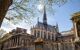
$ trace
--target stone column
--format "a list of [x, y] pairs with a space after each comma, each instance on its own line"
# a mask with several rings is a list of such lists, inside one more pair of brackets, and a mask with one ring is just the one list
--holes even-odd
[[44, 38], [44, 32], [43, 30], [42, 34], [43, 40]]
[[24, 41], [25, 40], [21, 39], [21, 44], [22, 48], [24, 45]]
[[53, 40], [55, 41], [56, 35], [55, 37], [55, 33], [52, 35], [54, 36]]
[[54, 50], [56, 50], [56, 45], [58, 44], [54, 43]]
[[12, 44], [12, 39], [10, 39], [10, 44], [11, 42], [10, 46], [11, 48]]
[[48, 39], [48, 35], [49, 37], [48, 32], [48, 31], [46, 31], [46, 39]]
[[17, 46], [17, 39], [15, 37], [15, 46]]
[[37, 29], [35, 33], [37, 38], [38, 35], [36, 34], [38, 33]]
[[58, 43], [58, 50], [61, 50], [61, 45], [62, 44]]
[[65, 46], [64, 43], [65, 45], [64, 41], [62, 44], [64, 45], [62, 46], [63, 48], [61, 49], [65, 50]]
[[22, 44], [22, 37], [20, 37], [19, 40], [19, 46], [23, 45]]
[[72, 47], [71, 45], [72, 49], [73, 50], [75, 50], [75, 46], [74, 41], [73, 42], [71, 38], [71, 43]]
[[13, 42], [14, 42], [12, 38], [12, 48], [14, 44]]
[[9, 38], [9, 48], [11, 45], [10, 39]]
[[39, 35], [40, 33], [39, 37], [40, 35], [40, 38], [42, 38], [42, 34], [41, 29]]
[[74, 23], [75, 30], [75, 34], [76, 38], [75, 41], [78, 41], [79, 39], [77, 34], [78, 32], [77, 31], [77, 27], [75, 21]]
[[52, 39], [52, 31], [50, 35], [51, 41]]
[[13, 40], [13, 48], [14, 46], [14, 38]]
[[14, 38], [15, 41], [14, 42], [16, 48], [16, 38]]
[[11, 37], [11, 48], [13, 43], [12, 39]]
[[18, 47], [20, 42], [20, 40], [19, 42], [20, 38], [18, 36]]
[[18, 46], [18, 36], [16, 39], [16, 46]]
[[54, 43], [52, 43], [52, 50], [54, 50]]

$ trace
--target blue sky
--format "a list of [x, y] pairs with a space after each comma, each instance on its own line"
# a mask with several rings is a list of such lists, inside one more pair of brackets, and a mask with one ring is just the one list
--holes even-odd
[[[68, 2], [60, 7], [56, 5], [53, 6], [54, 10], [55, 10], [54, 15], [50, 14], [47, 14], [48, 22], [50, 25], [55, 25], [57, 22], [59, 26], [59, 30], [60, 32], [70, 30], [73, 26], [72, 21], [70, 20], [73, 14], [74, 13], [80, 11], [80, 0], [68, 0]], [[42, 17], [40, 17], [41, 22], [42, 21]]]
[[69, 30], [73, 27], [72, 23], [70, 19], [71, 19], [73, 13], [80, 11], [80, 0], [69, 0], [66, 4], [61, 7], [56, 9], [57, 10], [54, 16], [56, 21], [57, 21], [59, 25], [60, 31], [64, 31]]
[[[68, 0], [68, 2], [60, 7], [56, 5], [53, 6], [54, 10], [55, 10], [54, 14], [51, 14], [47, 12], [48, 24], [52, 25], [56, 25], [56, 23], [58, 23], [60, 32], [70, 30], [73, 26], [73, 25], [70, 19], [71, 19], [73, 13], [80, 11], [80, 0]], [[34, 18], [36, 19], [33, 19], [33, 23], [35, 23], [35, 24], [29, 25], [25, 24], [27, 23], [22, 22], [22, 24], [20, 21], [20, 24], [14, 26], [14, 25], [9, 22], [5, 19], [4, 20], [4, 21], [1, 28], [2, 28], [8, 31], [12, 29], [13, 29], [18, 26], [18, 27], [27, 28], [25, 29], [29, 28], [29, 30], [31, 26], [36, 24], [36, 21], [37, 23], [37, 18], [36, 17], [37, 17], [41, 18], [39, 20], [42, 22], [43, 15], [38, 13], [39, 14]]]

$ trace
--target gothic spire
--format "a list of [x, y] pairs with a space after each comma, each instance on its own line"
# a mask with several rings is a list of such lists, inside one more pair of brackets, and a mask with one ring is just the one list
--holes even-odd
[[47, 21], [46, 12], [45, 5], [44, 7], [44, 8], [43, 12], [44, 10], [43, 14], [44, 12], [43, 17], [43, 23], [45, 27], [47, 25]]

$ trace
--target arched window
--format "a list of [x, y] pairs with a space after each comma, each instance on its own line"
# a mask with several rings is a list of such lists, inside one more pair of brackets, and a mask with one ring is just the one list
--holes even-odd
[[40, 31], [37, 32], [37, 37], [40, 37]]
[[52, 34], [52, 40], [54, 40], [54, 34]]
[[50, 41], [50, 34], [48, 32], [48, 38]]
[[46, 39], [46, 35], [44, 31], [44, 39]]
[[35, 29], [33, 34], [34, 34], [35, 37], [36, 35], [36, 31]]

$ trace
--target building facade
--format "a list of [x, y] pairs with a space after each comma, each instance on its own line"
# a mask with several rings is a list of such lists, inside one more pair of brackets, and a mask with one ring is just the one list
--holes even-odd
[[[47, 24], [47, 17], [45, 8], [44, 7], [43, 21], [44, 22], [39, 22], [39, 19], [37, 23], [34, 27], [31, 28], [31, 34], [28, 34], [26, 29], [20, 28], [15, 29], [10, 32], [4, 36], [3, 37], [0, 42], [0, 50], [79, 50], [80, 48], [80, 37], [79, 33], [80, 35], [79, 30], [79, 25], [80, 27], [79, 23], [76, 23], [80, 21], [79, 16], [80, 18], [80, 13], [75, 16], [72, 17], [73, 25], [74, 25], [73, 29], [72, 29], [69, 31], [61, 32], [64, 33], [70, 33], [67, 35], [62, 35], [59, 31], [58, 24], [55, 25], [57, 26], [54, 26]], [[77, 20], [79, 21], [76, 21]]]
[[71, 20], [72, 20], [74, 28], [75, 36], [75, 41], [74, 39], [75, 43], [75, 47], [77, 48], [74, 49], [79, 50], [80, 50], [80, 11], [78, 12], [73, 14], [73, 16]]

